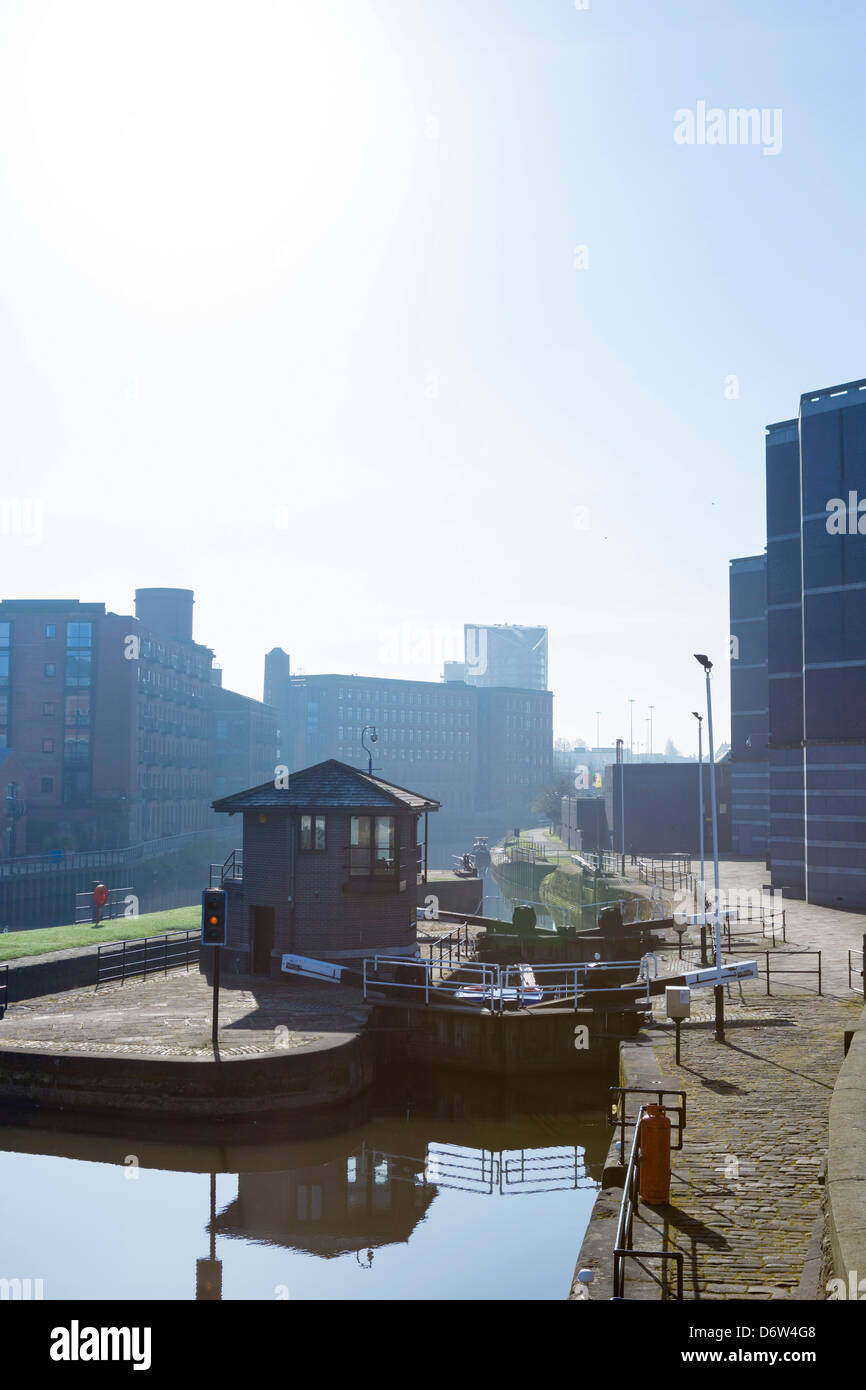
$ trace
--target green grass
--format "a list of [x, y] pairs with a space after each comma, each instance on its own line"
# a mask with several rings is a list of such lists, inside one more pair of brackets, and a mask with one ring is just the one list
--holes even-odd
[[88, 924], [60, 926], [33, 930], [0, 933], [0, 962], [72, 948], [141, 937], [158, 935], [171, 931], [198, 930], [201, 922], [201, 908], [199, 904], [135, 917], [111, 919], [98, 927]]

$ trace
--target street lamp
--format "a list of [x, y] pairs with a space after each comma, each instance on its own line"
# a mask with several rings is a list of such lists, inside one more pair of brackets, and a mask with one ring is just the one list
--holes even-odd
[[[702, 723], [703, 717], [698, 711], [691, 711], [699, 724], [699, 834], [700, 866], [701, 938], [702, 946], [705, 941], [705, 912], [706, 908], [705, 889], [704, 844], [704, 814], [703, 791], [702, 758]], [[702, 949], [702, 964], [705, 964], [704, 953]]]
[[630, 731], [630, 749], [629, 762], [633, 761], [633, 706], [635, 702], [634, 697], [629, 697], [628, 700], [629, 707]]
[[[724, 1017], [724, 993], [721, 975], [721, 941], [719, 863], [717, 814], [710, 676], [713, 664], [706, 654], [694, 654], [696, 659], [705, 670], [708, 726], [708, 754], [710, 773], [710, 797], [711, 801], [714, 873], [714, 902], [713, 909], [717, 982], [714, 987], [715, 1005], [715, 1039], [721, 1042], [725, 1040]], [[701, 828], [703, 840], [703, 822]]]
[[364, 750], [368, 756], [368, 775], [372, 776], [373, 772], [373, 756], [372, 749], [368, 747], [365, 737], [369, 731], [370, 737], [370, 743], [375, 744], [378, 740], [378, 735], [375, 726], [365, 726], [362, 731], [361, 742]]
[[621, 832], [622, 877], [625, 877], [625, 830], [624, 807], [624, 740], [617, 738], [616, 743], [616, 760], [620, 770], [620, 810]]

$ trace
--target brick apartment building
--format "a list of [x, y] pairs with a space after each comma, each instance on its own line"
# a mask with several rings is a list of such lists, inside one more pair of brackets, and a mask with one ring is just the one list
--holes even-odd
[[104, 604], [64, 600], [7, 600], [0, 603], [0, 747], [14, 751], [27, 810], [27, 849], [31, 854], [59, 849], [108, 849], [181, 834], [218, 828], [209, 805], [216, 794], [232, 791], [273, 774], [276, 758], [276, 713], [255, 702], [222, 690], [214, 676], [212, 650], [192, 639], [193, 592], [188, 589], [138, 589], [135, 616], [108, 613]]
[[442, 806], [436, 831], [449, 824], [469, 825], [475, 816], [504, 829], [527, 822], [534, 796], [553, 779], [552, 696], [551, 691], [474, 687], [462, 681], [428, 682], [334, 674], [290, 676], [287, 655], [278, 648], [266, 657], [266, 691], [279, 712], [281, 758], [290, 769], [333, 758], [367, 768], [367, 755], [361, 741], [363, 728], [374, 725], [379, 739], [373, 747], [374, 767], [396, 782], [411, 780], [422, 783]]

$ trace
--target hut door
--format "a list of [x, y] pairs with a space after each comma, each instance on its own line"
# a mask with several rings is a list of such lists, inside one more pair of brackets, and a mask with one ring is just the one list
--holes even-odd
[[256, 975], [270, 975], [270, 958], [274, 943], [274, 919], [275, 915], [273, 907], [253, 907], [252, 973]]

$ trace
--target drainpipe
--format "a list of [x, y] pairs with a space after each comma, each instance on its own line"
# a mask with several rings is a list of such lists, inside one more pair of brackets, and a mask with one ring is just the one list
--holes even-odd
[[294, 891], [295, 871], [295, 859], [297, 824], [295, 816], [289, 816], [288, 820], [290, 840], [290, 869], [289, 890], [290, 912], [289, 918], [290, 936], [290, 950], [294, 951], [295, 947], [294, 929], [295, 913], [295, 895]]

